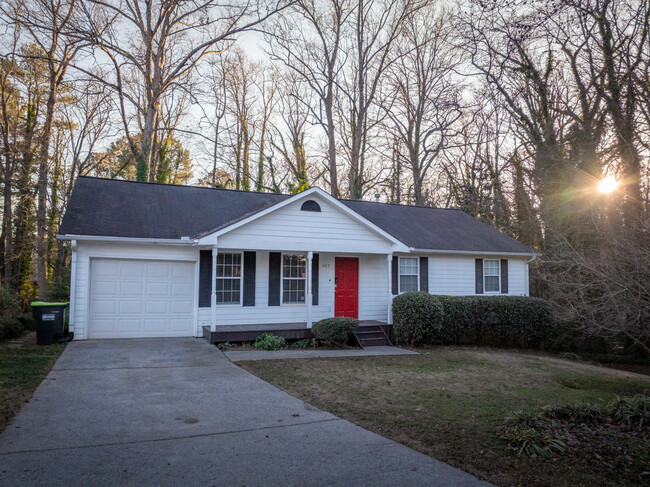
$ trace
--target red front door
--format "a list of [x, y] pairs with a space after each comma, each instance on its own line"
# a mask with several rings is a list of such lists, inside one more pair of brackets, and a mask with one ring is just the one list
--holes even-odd
[[336, 257], [335, 262], [335, 317], [345, 317], [358, 318], [358, 258]]

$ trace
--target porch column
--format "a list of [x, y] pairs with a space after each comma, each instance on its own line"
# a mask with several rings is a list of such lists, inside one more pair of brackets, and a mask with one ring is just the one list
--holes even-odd
[[392, 289], [392, 267], [393, 253], [387, 255], [387, 263], [388, 277], [387, 286], [388, 284], [387, 291], [388, 289], [387, 298], [387, 320], [388, 324], [393, 324], [392, 315], [392, 302], [393, 298]]
[[216, 243], [212, 250], [212, 257], [211, 280], [211, 328], [210, 328], [212, 332], [216, 331], [216, 273], [217, 261], [218, 249]]
[[306, 287], [307, 291], [306, 295], [307, 307], [307, 327], [312, 329], [312, 299], [313, 301], [312, 292], [312, 276], [313, 252], [309, 251], [307, 254], [307, 285]]

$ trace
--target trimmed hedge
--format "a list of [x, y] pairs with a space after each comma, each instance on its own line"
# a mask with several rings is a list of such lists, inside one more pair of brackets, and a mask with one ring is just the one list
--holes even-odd
[[[401, 341], [400, 328], [416, 329], [412, 343], [434, 344], [456, 344], [532, 348], [540, 348], [550, 337], [555, 324], [551, 304], [539, 298], [513, 296], [432, 296], [425, 298], [420, 291], [397, 296], [392, 303], [396, 337]], [[437, 302], [443, 310], [441, 315], [430, 311], [435, 307], [433, 302]]]
[[345, 317], [326, 318], [312, 325], [312, 335], [318, 340], [336, 346], [341, 346], [347, 343], [357, 328], [359, 323], [357, 319]]
[[395, 336], [398, 342], [407, 343], [411, 345], [430, 341], [430, 337], [438, 333], [443, 324], [444, 314], [443, 306], [437, 297], [425, 292], [418, 291], [405, 293], [394, 298], [392, 306], [393, 312]]

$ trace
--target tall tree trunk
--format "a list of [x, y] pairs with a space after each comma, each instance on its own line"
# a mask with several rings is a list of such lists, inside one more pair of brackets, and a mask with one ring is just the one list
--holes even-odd
[[3, 216], [2, 231], [0, 241], [3, 245], [2, 249], [3, 253], [2, 272], [3, 284], [5, 288], [9, 288], [11, 284], [11, 256], [13, 251], [12, 238], [12, 228], [11, 223], [13, 218], [12, 211], [12, 178], [9, 152], [5, 152], [5, 167], [3, 173], [4, 184], [3, 191]]
[[47, 277], [47, 251], [46, 247], [47, 229], [47, 190], [49, 155], [49, 150], [56, 100], [56, 81], [52, 75], [50, 81], [51, 85], [47, 103], [44, 125], [42, 129], [38, 176], [37, 193], [37, 239], [36, 246], [37, 268], [38, 294], [39, 301], [47, 299], [48, 284]]
[[338, 185], [337, 162], [337, 151], [335, 137], [335, 127], [333, 111], [333, 100], [332, 85], [330, 85], [328, 89], [328, 96], [326, 97], [324, 105], [326, 114], [327, 124], [328, 150], [328, 156], [330, 179], [330, 194], [336, 198], [340, 196]]

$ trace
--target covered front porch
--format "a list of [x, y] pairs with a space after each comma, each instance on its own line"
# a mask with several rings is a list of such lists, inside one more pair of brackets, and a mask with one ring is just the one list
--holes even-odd
[[[289, 340], [307, 339], [312, 338], [311, 328], [303, 321], [302, 323], [279, 323], [236, 325], [223, 325], [216, 327], [216, 331], [210, 331], [210, 326], [203, 326], [203, 337], [212, 344], [228, 342], [251, 342], [263, 333], [271, 333]], [[377, 345], [391, 345], [390, 340], [392, 325], [378, 320], [360, 320], [356, 335], [361, 347]]]

